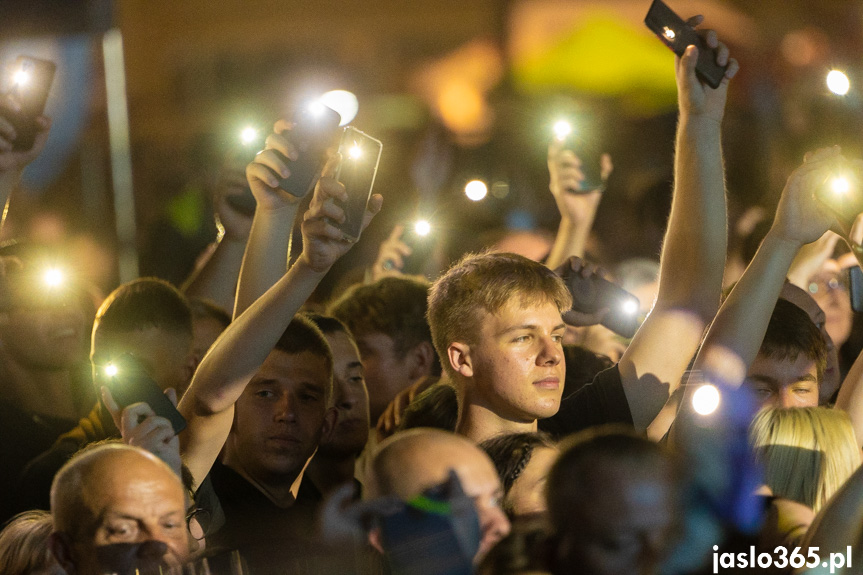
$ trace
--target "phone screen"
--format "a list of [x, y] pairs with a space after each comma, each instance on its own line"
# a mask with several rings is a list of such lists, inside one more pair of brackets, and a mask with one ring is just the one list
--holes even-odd
[[345, 221], [340, 224], [335, 224], [344, 234], [354, 240], [358, 239], [362, 230], [362, 225], [368, 202], [372, 192], [382, 150], [382, 142], [352, 127], [348, 127], [344, 131], [339, 150], [342, 157], [337, 176], [338, 181], [345, 186], [348, 198], [346, 203], [340, 204], [345, 213]]

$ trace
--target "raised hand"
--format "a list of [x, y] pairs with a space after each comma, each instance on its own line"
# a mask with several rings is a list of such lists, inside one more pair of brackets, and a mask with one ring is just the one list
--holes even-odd
[[404, 267], [404, 259], [412, 254], [412, 249], [400, 239], [404, 231], [404, 226], [400, 224], [394, 227], [391, 233], [381, 245], [379, 249], [377, 257], [371, 269], [371, 281], [374, 282], [385, 277], [397, 276], [402, 275], [402, 270]]
[[[566, 219], [577, 225], [592, 225], [603, 189], [584, 190], [583, 185], [585, 177], [581, 169], [582, 163], [579, 157], [561, 141], [556, 138], [549, 144], [548, 153], [548, 166], [550, 177], [550, 182], [549, 186], [562, 218]], [[609, 154], [602, 154], [600, 160], [601, 178], [604, 183], [614, 169]]]
[[296, 161], [298, 157], [298, 152], [290, 140], [290, 124], [282, 119], [274, 124], [274, 131], [266, 138], [265, 149], [257, 154], [253, 162], [246, 167], [246, 177], [257, 202], [258, 209], [269, 210], [294, 209], [301, 199], [287, 192], [279, 187], [280, 179], [290, 177], [290, 169], [285, 159]]
[[[13, 151], [13, 143], [17, 135], [13, 126], [8, 120], [0, 116], [0, 174], [7, 172], [20, 171], [40, 154], [47, 141], [52, 121], [46, 117], [38, 117], [36, 121], [39, 128], [33, 147], [26, 151]], [[14, 110], [17, 104], [10, 98], [6, 105]]]

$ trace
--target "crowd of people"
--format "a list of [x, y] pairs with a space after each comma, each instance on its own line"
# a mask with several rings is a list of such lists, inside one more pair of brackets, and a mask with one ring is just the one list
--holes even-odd
[[[728, 273], [728, 215], [721, 139], [727, 92], [739, 67], [713, 31], [702, 31], [711, 55], [727, 72], [717, 89], [704, 83], [696, 71], [699, 50], [693, 45], [675, 62], [679, 108], [672, 201], [659, 261], [632, 261], [606, 272], [587, 261], [586, 250], [602, 190], [585, 189], [581, 159], [559, 140], [549, 145], [550, 188], [561, 214], [561, 225], [544, 262], [496, 248], [464, 255], [433, 280], [406, 273], [413, 250], [397, 227], [363, 279], [324, 304], [312, 297], [321, 280], [355, 243], [340, 230], [347, 190], [338, 180], [340, 156], [331, 153], [303, 214], [300, 200], [280, 187], [302, 154], [288, 121], [279, 121], [241, 180], [235, 166], [225, 167], [224, 194], [217, 202], [223, 233], [180, 289], [154, 277], [125, 282], [103, 299], [51, 273], [52, 253], [23, 241], [0, 248], [0, 522], [0, 574], [383, 574], [693, 574], [725, 571], [828, 572], [856, 568], [863, 521], [863, 357], [840, 363], [839, 350], [850, 337], [852, 317], [844, 271], [863, 260], [863, 226], [820, 199], [826, 181], [839, 170], [861, 175], [862, 164], [835, 147], [811, 151], [788, 178], [771, 225], [738, 278]], [[632, 338], [620, 337], [603, 325], [615, 309], [587, 309], [571, 278], [591, 282], [604, 276], [638, 295], [644, 317]], [[0, 116], [0, 198], [8, 199], [26, 165], [39, 155], [51, 128], [45, 117], [32, 151], [14, 151], [14, 127]], [[227, 200], [248, 185], [257, 203], [253, 216], [243, 214]], [[377, 193], [368, 201], [363, 229], [386, 204]], [[300, 256], [289, 259], [295, 221], [303, 234]], [[610, 158], [602, 158], [604, 177], [612, 170]]]

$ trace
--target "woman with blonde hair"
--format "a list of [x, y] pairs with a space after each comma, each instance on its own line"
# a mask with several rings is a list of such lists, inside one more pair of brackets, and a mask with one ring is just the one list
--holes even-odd
[[49, 547], [49, 539], [53, 529], [52, 516], [46, 511], [39, 511], [35, 510], [22, 513], [13, 518], [0, 533], [0, 572], [4, 575], [60, 575], [64, 572], [55, 559]]
[[774, 545], [794, 546], [803, 536], [817, 513], [861, 464], [861, 453], [848, 415], [843, 411], [820, 407], [763, 409], [755, 418], [750, 427], [750, 439], [756, 459], [763, 467], [766, 487], [774, 498], [762, 534], [763, 547]]

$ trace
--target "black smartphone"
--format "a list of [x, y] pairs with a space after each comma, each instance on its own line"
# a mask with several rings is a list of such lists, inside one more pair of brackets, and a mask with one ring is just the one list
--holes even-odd
[[353, 240], [359, 239], [362, 229], [362, 225], [369, 199], [371, 196], [382, 150], [382, 142], [352, 127], [348, 127], [344, 129], [339, 149], [342, 158], [335, 178], [344, 185], [348, 198], [346, 203], [336, 202], [345, 211], [345, 219], [343, 223], [333, 222], [347, 237]]
[[579, 168], [584, 176], [580, 189], [567, 188], [567, 193], [582, 194], [604, 189], [605, 183], [602, 178], [601, 169], [601, 152], [596, 143], [596, 138], [589, 138], [583, 135], [586, 132], [596, 134], [596, 127], [588, 127], [585, 122], [577, 122], [568, 119], [558, 121], [554, 126], [555, 138], [562, 143], [564, 149], [572, 150], [580, 160], [581, 164]]
[[130, 354], [125, 354], [102, 369], [111, 370], [105, 372], [110, 376], [109, 390], [117, 403], [122, 409], [132, 404], [142, 402], [148, 404], [156, 414], [169, 420], [174, 430], [175, 434], [179, 434], [186, 426], [186, 421], [162, 390], [140, 365], [136, 358]]
[[598, 312], [604, 308], [610, 309], [601, 324], [617, 334], [626, 338], [630, 338], [635, 334], [640, 324], [639, 319], [640, 302], [635, 296], [611, 282], [597, 275], [585, 277], [567, 267], [562, 278], [566, 284], [572, 296], [573, 302], [572, 310], [589, 314]]
[[[13, 143], [13, 151], [26, 151], [32, 148], [39, 129], [35, 119], [43, 114], [57, 66], [53, 62], [26, 56], [18, 56], [12, 68], [12, 88], [0, 101], [0, 114], [12, 124], [16, 132], [16, 137]], [[20, 108], [14, 112], [7, 104], [7, 100], [12, 100]]]
[[681, 57], [689, 45], [695, 45], [699, 50], [696, 72], [699, 78], [714, 89], [718, 88], [725, 74], [727, 68], [716, 64], [716, 52], [707, 46], [706, 41], [688, 24], [661, 0], [654, 0], [645, 18], [645, 23], [677, 56]]
[[863, 312], [863, 269], [856, 265], [848, 269], [849, 292], [851, 307], [854, 312]]
[[319, 178], [327, 159], [327, 150], [335, 144], [341, 118], [337, 112], [319, 103], [315, 103], [298, 111], [293, 118], [294, 128], [285, 134], [297, 149], [298, 158], [295, 162], [284, 158], [290, 171], [289, 178], [281, 179], [280, 188], [297, 197], [304, 197], [311, 191]]
[[410, 256], [404, 258], [402, 273], [412, 275], [424, 275], [428, 262], [432, 258], [436, 240], [433, 228], [428, 220], [420, 219], [404, 224], [404, 231], [400, 239], [404, 243], [410, 247], [412, 251]]

